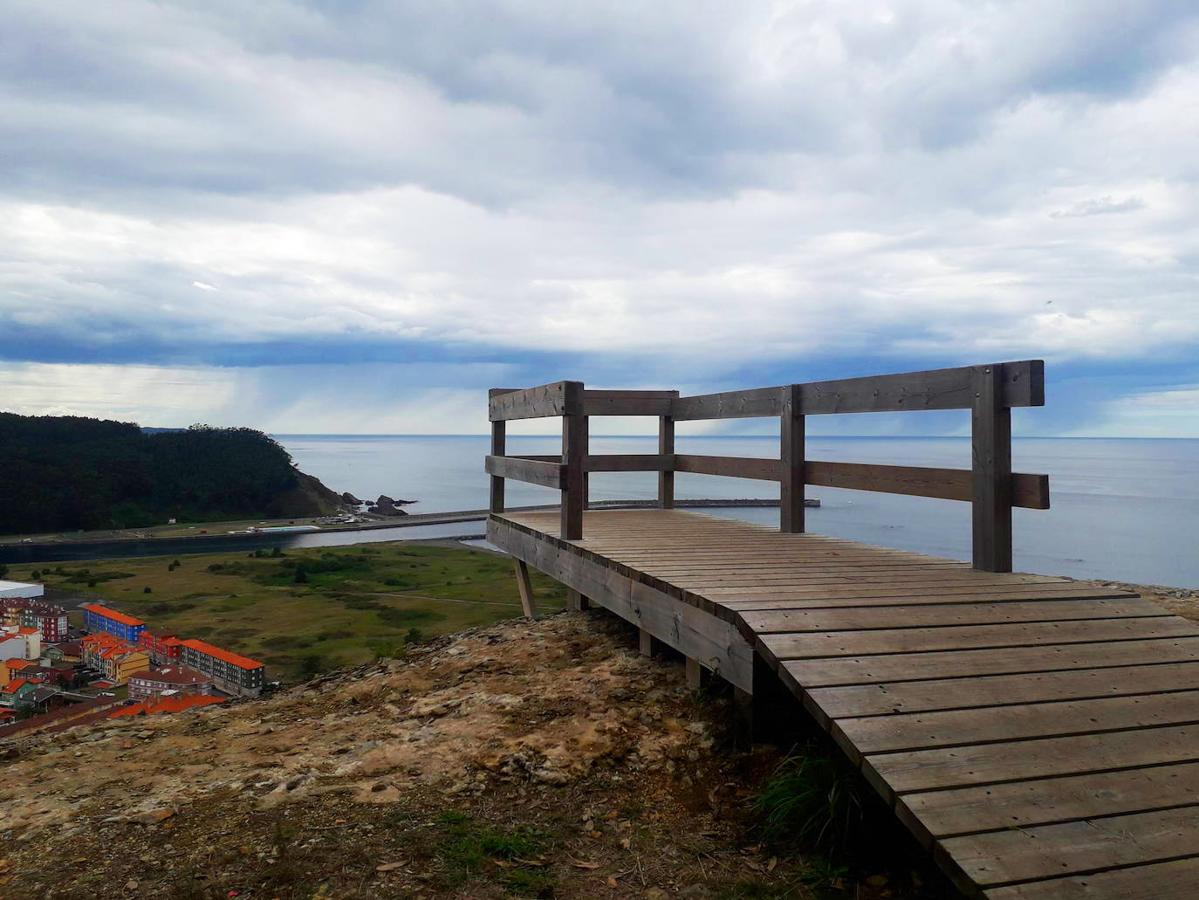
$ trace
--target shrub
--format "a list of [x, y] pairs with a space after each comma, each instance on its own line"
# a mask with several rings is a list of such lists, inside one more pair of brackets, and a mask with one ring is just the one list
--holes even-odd
[[778, 766], [754, 802], [754, 808], [760, 819], [760, 828], [764, 837], [771, 842], [796, 842], [816, 847], [833, 855], [842, 854], [858, 840], [864, 825], [863, 807], [864, 797], [860, 776], [840, 758], [824, 752], [813, 744], [787, 756]]
[[143, 589], [143, 594], [151, 594], [153, 589], [149, 586], [145, 586]]

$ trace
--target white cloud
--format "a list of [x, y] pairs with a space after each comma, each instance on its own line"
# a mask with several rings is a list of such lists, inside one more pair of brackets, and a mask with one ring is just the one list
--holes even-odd
[[[277, 362], [277, 345], [315, 347], [312, 362], [353, 364], [356, 345], [448, 348], [468, 359], [521, 363], [535, 354], [571, 351], [609, 360], [618, 352], [692, 382], [795, 359], [808, 366], [839, 356], [882, 357], [884, 367], [1041, 355], [1055, 364], [1188, 361], [1199, 347], [1199, 193], [1192, 124], [1199, 119], [1199, 16], [1187, 3], [869, 2], [442, 5], [370, 3], [328, 8], [293, 2], [182, 4], [121, 0], [112, 4], [13, 2], [0, 74], [0, 354], [34, 361], [51, 345], [107, 358], [213, 362], [213, 348], [242, 348], [254, 364]], [[456, 374], [427, 394], [460, 417]], [[272, 397], [287, 422], [321, 414]]]

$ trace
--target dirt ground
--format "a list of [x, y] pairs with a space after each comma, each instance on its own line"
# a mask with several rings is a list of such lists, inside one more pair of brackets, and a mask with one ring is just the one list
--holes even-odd
[[928, 872], [911, 873], [907, 865], [921, 854], [882, 854], [850, 871], [806, 847], [763, 843], [752, 801], [781, 759], [778, 748], [734, 752], [724, 729], [732, 716], [724, 698], [687, 691], [678, 659], [639, 657], [631, 629], [601, 612], [557, 615], [534, 624], [516, 621], [452, 636], [395, 660], [327, 676], [268, 699], [171, 716], [122, 720], [0, 746], [0, 897], [586, 897], [707, 898], [940, 896]]

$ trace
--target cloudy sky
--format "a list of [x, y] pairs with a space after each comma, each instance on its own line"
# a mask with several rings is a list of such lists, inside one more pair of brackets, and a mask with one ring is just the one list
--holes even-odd
[[[24, 413], [84, 413], [157, 425], [246, 424], [278, 432], [482, 432], [485, 388], [576, 378], [596, 387], [679, 387], [692, 392], [1030, 357], [1047, 360], [1049, 406], [1020, 418], [1024, 434], [1199, 436], [1199, 16], [1195, 2], [951, 2], [496, 2], [0, 0], [0, 407]], [[957, 428], [942, 417], [852, 421], [842, 430]]]

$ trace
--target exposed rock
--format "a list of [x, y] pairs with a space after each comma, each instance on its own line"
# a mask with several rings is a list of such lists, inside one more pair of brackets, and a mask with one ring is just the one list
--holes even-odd
[[358, 498], [353, 494], [349, 492], [342, 492], [341, 498], [347, 505], [358, 506], [362, 505], [363, 501]]
[[397, 506], [395, 501], [385, 496], [381, 495], [376, 502], [373, 508], [374, 512], [379, 515], [396, 517], [409, 515], [406, 511]]

